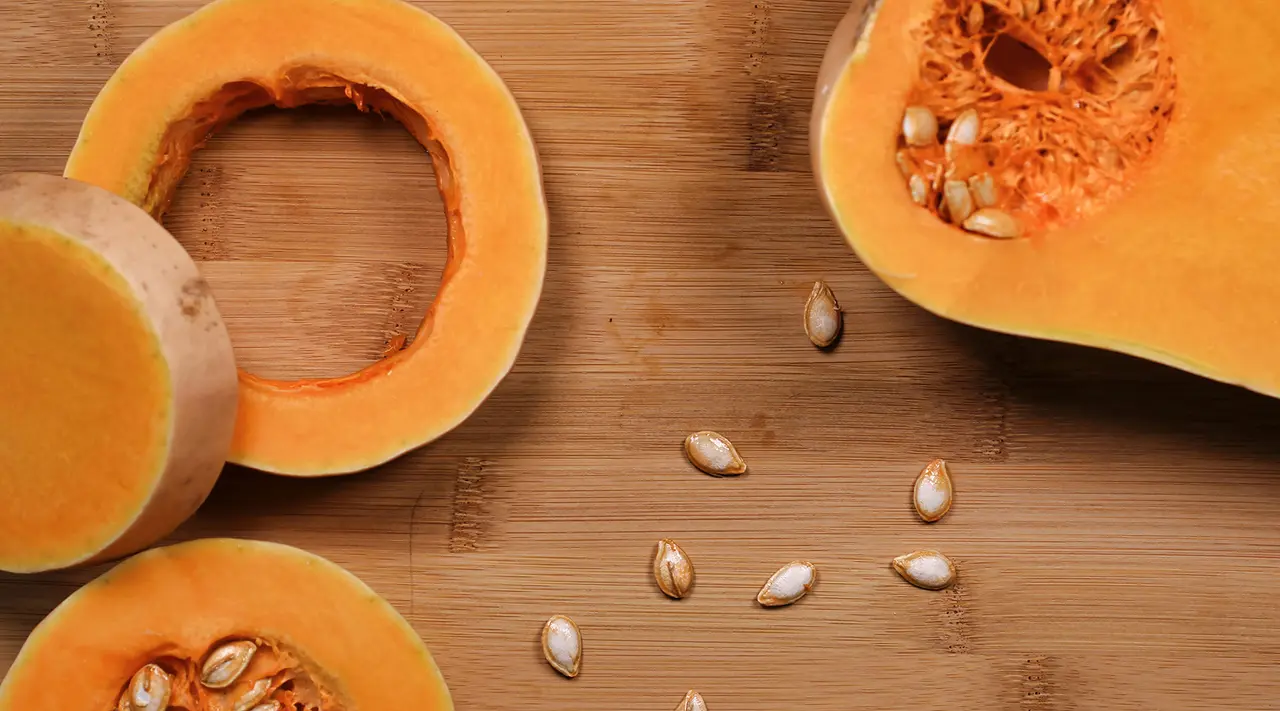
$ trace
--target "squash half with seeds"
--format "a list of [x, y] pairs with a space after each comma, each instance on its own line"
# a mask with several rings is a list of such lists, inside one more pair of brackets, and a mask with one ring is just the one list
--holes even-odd
[[1280, 395], [1280, 320], [1274, 313], [1280, 305], [1280, 191], [1280, 67], [1269, 60], [1280, 32], [1280, 6], [1266, 0], [857, 0], [835, 33], [821, 71], [813, 115], [811, 154], [822, 197], [838, 226], [863, 262], [902, 296], [943, 317], [996, 331], [1094, 346], [1127, 353], [1272, 395]]

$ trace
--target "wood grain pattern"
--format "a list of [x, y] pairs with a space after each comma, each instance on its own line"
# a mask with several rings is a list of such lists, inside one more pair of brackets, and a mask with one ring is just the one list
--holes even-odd
[[[230, 468], [206, 507], [173, 537], [246, 536], [300, 545], [347, 566], [388, 598], [428, 641], [462, 709], [668, 709], [696, 687], [714, 709], [1162, 709], [1280, 708], [1280, 614], [1273, 600], [1280, 581], [1280, 403], [1122, 356], [974, 331], [936, 319], [893, 295], [855, 259], [821, 210], [806, 157], [808, 107], [820, 54], [847, 0], [423, 0], [491, 60], [522, 104], [543, 156], [554, 233], [545, 296], [515, 371], [466, 425], [438, 442], [365, 476], [297, 482]], [[209, 273], [245, 365], [265, 375], [333, 375], [370, 363], [393, 335], [411, 330], [431, 299], [443, 259], [444, 217], [424, 153], [397, 125], [345, 110], [258, 113], [232, 126], [198, 156], [167, 223]], [[151, 32], [197, 7], [196, 0], [5, 0], [0, 18], [0, 169], [59, 172], [86, 108], [115, 65]], [[32, 626], [95, 570], [0, 580], [0, 670], [5, 669]], [[715, 480], [692, 471], [680, 453], [684, 434], [713, 427], [732, 437], [753, 469], [741, 479]], [[801, 309], [814, 278], [828, 279], [848, 313], [844, 342], [830, 354], [812, 349], [802, 332]], [[951, 515], [931, 528], [914, 519], [908, 498], [915, 473], [932, 456], [950, 458], [958, 492]], [[906, 587], [887, 565], [896, 553], [934, 545], [960, 561], [961, 584], [939, 595]], [[540, 659], [536, 639], [542, 620], [556, 612], [575, 616], [586, 636], [582, 676], [564, 681]], [[816, 592], [790, 609], [759, 610], [752, 596], [777, 565], [804, 556], [821, 566]], [[665, 600], [649, 576], [652, 547], [661, 536], [677, 538], [698, 566], [698, 585], [686, 601]]]

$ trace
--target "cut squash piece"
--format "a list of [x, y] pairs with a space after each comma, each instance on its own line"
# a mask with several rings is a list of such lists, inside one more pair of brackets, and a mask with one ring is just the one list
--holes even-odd
[[150, 550], [124, 562], [67, 598], [31, 632], [0, 687], [0, 711], [35, 709], [91, 709], [127, 711], [268, 709], [294, 711], [350, 711], [356, 709], [417, 709], [423, 711], [452, 711], [450, 693], [428, 650], [409, 624], [385, 601], [353, 575], [325, 559], [288, 546], [244, 540], [206, 539]]
[[429, 151], [448, 213], [449, 255], [440, 289], [412, 344], [357, 373], [333, 379], [274, 381], [241, 372], [241, 404], [230, 460], [278, 474], [309, 476], [350, 473], [372, 467], [441, 436], [470, 416], [512, 367], [539, 299], [545, 271], [548, 225], [537, 154], [517, 104], [497, 74], [447, 24], [399, 0], [218, 0], [153, 36], [123, 63], [92, 105], [64, 173], [116, 192], [160, 218], [189, 166], [190, 156], [210, 134], [245, 111], [256, 107], [346, 103], [397, 117]]
[[1256, 0], [1209, 3], [1193, 0], [879, 0], [856, 3], [833, 37], [820, 74], [811, 130], [813, 166], [826, 206], [860, 259], [904, 297], [945, 318], [998, 331], [1120, 351], [1272, 395], [1280, 395], [1280, 369], [1272, 353], [1280, 338], [1280, 323], [1271, 312], [1280, 301], [1280, 244], [1274, 237], [1280, 224], [1280, 68], [1265, 60], [1280, 29], [1280, 5]]
[[15, 173], [0, 178], [0, 425], [0, 571], [37, 572], [119, 557], [137, 551], [168, 534], [200, 506], [217, 480], [229, 448], [235, 417], [237, 386], [231, 343], [208, 288], [183, 248], [141, 209], [102, 189], [54, 176]]

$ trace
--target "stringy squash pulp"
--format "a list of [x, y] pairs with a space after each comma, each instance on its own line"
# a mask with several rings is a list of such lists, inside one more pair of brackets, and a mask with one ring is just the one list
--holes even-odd
[[112, 190], [161, 218], [189, 165], [191, 154], [214, 132], [247, 110], [267, 106], [287, 108], [308, 104], [346, 104], [391, 115], [403, 123], [429, 152], [448, 214], [449, 255], [439, 292], [411, 345], [357, 373], [334, 379], [275, 381], [241, 372], [240, 410], [230, 460], [275, 473], [298, 475], [342, 474], [369, 468], [443, 435], [472, 413], [512, 367], [538, 300], [545, 270], [548, 225], [537, 155], [517, 105], [497, 74], [450, 28], [431, 15], [399, 0], [219, 0], [154, 35], [124, 62], [91, 106], [65, 174]]
[[834, 35], [821, 71], [811, 131], [814, 168], [826, 206], [861, 259], [892, 288], [936, 314], [984, 328], [1113, 349], [1273, 394], [1280, 394], [1280, 372], [1270, 351], [1280, 339], [1280, 320], [1271, 313], [1280, 301], [1280, 247], [1273, 238], [1280, 218], [1280, 121], [1280, 69], [1267, 59], [1280, 32], [1280, 6], [1261, 0], [1210, 3], [1189, 0], [858, 0]]

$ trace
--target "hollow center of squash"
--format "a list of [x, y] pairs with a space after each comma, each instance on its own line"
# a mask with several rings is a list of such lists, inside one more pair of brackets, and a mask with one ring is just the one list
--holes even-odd
[[1097, 213], [1130, 185], [1159, 148], [1174, 110], [1177, 78], [1163, 32], [1163, 16], [1159, 0], [938, 0], [935, 15], [917, 32], [920, 51], [919, 79], [909, 94], [897, 158], [914, 200], [941, 218], [974, 233], [1006, 238], [1045, 232]]
[[[170, 228], [201, 263], [213, 287], [227, 285], [224, 308], [242, 368], [273, 379], [307, 378], [308, 383], [345, 380], [385, 366], [385, 362], [427, 335], [437, 279], [444, 281], [462, 249], [462, 232], [447, 150], [434, 137], [425, 119], [387, 92], [308, 66], [287, 70], [279, 80], [233, 82], [201, 100], [166, 131], [143, 206], [159, 219], [174, 204]], [[236, 126], [235, 142], [219, 143], [178, 194], [177, 187], [189, 170], [194, 152], [204, 146], [209, 137], [248, 111], [270, 107], [289, 109], [305, 105], [348, 106], [397, 118], [429, 153], [435, 182], [445, 207], [448, 255], [442, 259], [438, 250], [439, 223], [427, 222], [440, 203], [426, 195], [410, 201], [410, 191], [377, 189], [377, 183], [392, 179], [419, 187], [418, 177], [429, 180], [419, 166], [406, 164], [408, 152], [395, 153], [395, 139], [371, 124], [352, 125], [341, 112], [323, 108], [302, 112], [263, 112]], [[267, 186], [249, 176], [232, 181], [226, 167], [242, 156], [270, 175]], [[317, 156], [336, 154], [349, 165], [342, 170], [315, 171]], [[276, 345], [284, 340], [305, 345], [283, 353]], [[333, 215], [354, 213], [362, 219], [334, 221]]]

